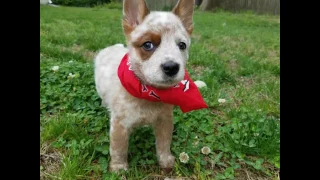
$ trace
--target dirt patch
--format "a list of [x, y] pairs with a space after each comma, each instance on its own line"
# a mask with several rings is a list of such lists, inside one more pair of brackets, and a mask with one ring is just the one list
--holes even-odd
[[209, 68], [204, 66], [196, 65], [191, 65], [191, 67], [194, 72], [197, 76], [201, 76], [204, 72], [209, 70]]
[[268, 54], [267, 60], [268, 62], [266, 63], [270, 62], [274, 64], [279, 65], [280, 63], [280, 55], [279, 51], [271, 50], [269, 50], [267, 56]]
[[215, 54], [218, 54], [219, 52], [218, 48], [214, 45], [209, 45], [211, 46], [207, 46], [207, 50], [210, 51]]
[[61, 154], [56, 151], [53, 150], [48, 143], [43, 143], [41, 147], [40, 148], [40, 179], [42, 180], [51, 179], [54, 174], [58, 172], [60, 169], [61, 162], [62, 158]]
[[274, 177], [266, 177], [266, 176], [261, 174], [255, 173], [245, 168], [244, 169], [236, 170], [235, 172], [236, 176], [235, 174], [235, 179], [240, 180], [275, 180], [278, 178]]
[[[280, 180], [280, 170], [274, 167], [274, 166], [267, 162], [263, 163], [263, 165], [264, 169], [268, 169], [268, 171], [271, 175], [269, 176], [260, 171], [255, 170], [249, 167], [244, 162], [240, 162], [241, 166], [242, 167], [236, 170], [235, 171], [235, 179], [240, 180]], [[255, 159], [257, 158], [248, 156], [247, 158], [251, 159]]]
[[40, 36], [44, 36], [47, 35], [47, 32], [42, 30], [40, 30]]
[[82, 53], [85, 58], [89, 60], [93, 60], [95, 55], [96, 55], [96, 53], [92, 51], [91, 51], [86, 50]]
[[266, 20], [268, 20], [270, 22], [275, 22], [280, 24], [280, 17], [276, 17], [278, 18], [273, 18], [269, 19], [271, 18], [266, 18]]
[[71, 47], [62, 47], [61, 50], [64, 51], [71, 51], [73, 53], [78, 53], [82, 55], [83, 57], [89, 61], [93, 60], [93, 59], [96, 54], [96, 52], [88, 50], [84, 47], [80, 45], [75, 44]]
[[79, 52], [83, 50], [84, 48], [81, 46], [76, 44], [72, 46], [71, 49], [72, 52]]
[[242, 87], [240, 88], [244, 88], [248, 89], [252, 87], [256, 82], [256, 80], [254, 78], [250, 77], [244, 77], [242, 76], [236, 79]]
[[226, 120], [227, 120], [226, 116], [224, 112], [218, 109], [213, 108], [211, 109], [212, 113], [213, 113], [218, 116]]
[[200, 40], [201, 39], [201, 35], [193, 33], [191, 36], [191, 38], [194, 38], [196, 40]]
[[228, 61], [227, 66], [227, 67], [231, 72], [236, 71], [239, 66], [239, 62], [235, 59], [232, 59]]
[[270, 58], [279, 57], [276, 51], [268, 51], [268, 57]]
[[238, 77], [240, 78], [236, 78], [237, 83], [237, 86], [235, 87], [224, 89], [223, 90], [226, 94], [228, 100], [229, 98], [229, 102], [227, 99], [227, 102], [230, 106], [231, 107], [236, 109], [240, 107], [242, 103], [243, 103], [241, 98], [238, 97], [237, 93], [239, 89], [245, 89], [243, 90], [249, 91], [257, 82], [257, 80], [251, 77]]
[[86, 49], [82, 46], [78, 45], [74, 45], [71, 49], [72, 49], [72, 52], [81, 53], [83, 57], [87, 59], [88, 60], [93, 60], [94, 57], [96, 53], [92, 51]]
[[44, 55], [41, 53], [40, 54], [40, 62], [41, 60], [42, 59]]

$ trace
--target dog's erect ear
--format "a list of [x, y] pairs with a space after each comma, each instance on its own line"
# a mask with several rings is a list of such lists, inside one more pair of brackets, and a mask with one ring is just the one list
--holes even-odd
[[146, 4], [145, 0], [123, 0], [123, 20], [122, 22], [124, 31], [127, 36], [133, 31], [135, 27], [141, 23], [142, 23], [143, 20], [149, 13], [150, 12]]
[[172, 12], [180, 18], [185, 28], [189, 34], [190, 36], [193, 30], [193, 16], [195, 0], [179, 0], [176, 5], [173, 9]]

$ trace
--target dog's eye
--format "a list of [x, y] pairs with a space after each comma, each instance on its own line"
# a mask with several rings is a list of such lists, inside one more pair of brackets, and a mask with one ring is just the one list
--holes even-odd
[[145, 49], [143, 50], [150, 51], [154, 49], [154, 45], [150, 42], [146, 42], [141, 46]]
[[182, 42], [181, 41], [178, 45], [180, 47], [178, 48], [182, 50], [186, 49], [186, 44]]

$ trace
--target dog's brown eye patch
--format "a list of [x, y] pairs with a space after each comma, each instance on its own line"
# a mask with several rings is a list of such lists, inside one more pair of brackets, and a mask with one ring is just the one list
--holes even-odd
[[[153, 53], [160, 44], [161, 42], [161, 36], [162, 35], [151, 32], [146, 32], [139, 38], [134, 42], [133, 41], [133, 45], [136, 51], [142, 60], [147, 60], [151, 57]], [[154, 47], [153, 50], [148, 50], [148, 51], [142, 46], [147, 42], [151, 42]]]

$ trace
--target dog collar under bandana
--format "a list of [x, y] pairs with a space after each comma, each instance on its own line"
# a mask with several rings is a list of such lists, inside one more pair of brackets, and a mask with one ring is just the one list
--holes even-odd
[[132, 71], [128, 62], [128, 54], [125, 54], [118, 68], [118, 76], [123, 86], [127, 91], [130, 94], [135, 97], [155, 102], [162, 102], [179, 106], [181, 110], [185, 113], [194, 110], [196, 110], [208, 107], [204, 101], [197, 87], [188, 74], [186, 69], [185, 71], [185, 75], [184, 79], [176, 85], [167, 89], [158, 89], [151, 86], [143, 85], [137, 78]]

